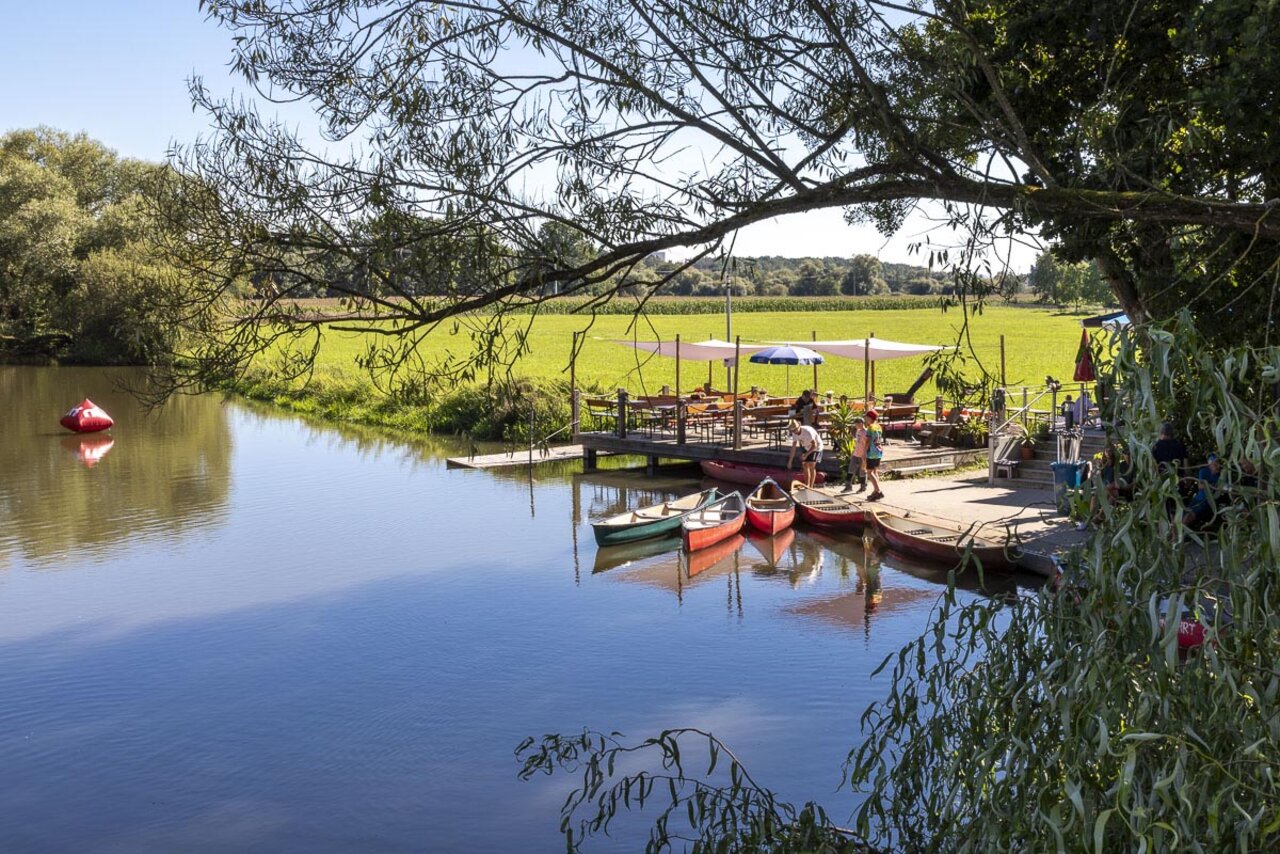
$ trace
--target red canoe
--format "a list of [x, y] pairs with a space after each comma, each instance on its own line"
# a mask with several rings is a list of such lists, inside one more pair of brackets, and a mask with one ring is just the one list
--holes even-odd
[[67, 429], [79, 433], [89, 433], [98, 432], [111, 428], [114, 422], [109, 415], [87, 398], [66, 413], [60, 420], [60, 424]]
[[[746, 485], [754, 487], [765, 478], [771, 478], [786, 489], [795, 481], [803, 479], [803, 472], [774, 467], [710, 460], [705, 460], [700, 463], [703, 473], [707, 476], [721, 481]], [[826, 478], [822, 471], [816, 472], [815, 484], [822, 484]]]
[[745, 521], [745, 505], [741, 494], [735, 491], [724, 497], [706, 505], [683, 518], [682, 527], [684, 546], [690, 552], [715, 544], [740, 532]]
[[796, 511], [796, 503], [772, 478], [765, 478], [746, 500], [746, 517], [749, 525], [760, 532], [771, 535], [789, 528], [794, 522]]
[[798, 512], [802, 519], [809, 524], [827, 527], [844, 529], [859, 528], [871, 522], [871, 514], [851, 498], [842, 499], [806, 487], [799, 483], [794, 483], [791, 489], [791, 495], [797, 505]]
[[872, 512], [879, 535], [895, 550], [926, 560], [955, 566], [968, 549], [972, 549], [973, 556], [981, 561], [984, 569], [1014, 569], [1021, 557], [1015, 545], [974, 534], [974, 527], [950, 526], [897, 515], [881, 510]]

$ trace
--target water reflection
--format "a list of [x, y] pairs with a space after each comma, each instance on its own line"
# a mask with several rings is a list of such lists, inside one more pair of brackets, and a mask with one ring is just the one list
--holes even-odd
[[[743, 591], [743, 574], [769, 585], [782, 581], [790, 595], [779, 602], [783, 614], [812, 623], [856, 629], [868, 636], [874, 621], [893, 621], [906, 614], [915, 626], [932, 608], [950, 580], [952, 568], [923, 563], [887, 550], [870, 527], [861, 532], [832, 531], [797, 525], [769, 537], [750, 530], [706, 549], [684, 554], [678, 536], [595, 550], [594, 573], [609, 573], [609, 579], [667, 590], [683, 606], [694, 589], [715, 577], [727, 578], [727, 608], [741, 617], [744, 598], [759, 598], [765, 588]], [[573, 475], [575, 525], [688, 493], [705, 483], [672, 475], [645, 479], [632, 470]], [[980, 595], [1005, 596], [1038, 583], [1037, 579], [1016, 575], [991, 573], [982, 579], [972, 567], [955, 575], [956, 588]]]
[[[149, 413], [119, 385], [124, 381], [138, 381], [139, 372], [127, 369], [0, 367], [0, 394], [8, 421], [0, 448], [0, 562], [18, 557], [42, 565], [76, 550], [96, 553], [134, 537], [172, 537], [192, 529], [218, 524], [223, 520], [230, 483], [231, 436], [225, 412], [214, 397], [176, 399], [158, 410]], [[70, 436], [57, 422], [68, 406], [89, 395], [116, 419], [110, 433]]]
[[92, 468], [105, 457], [114, 445], [115, 441], [111, 436], [97, 435], [93, 436], [68, 436], [63, 438], [60, 443], [64, 449], [81, 462], [87, 468]]

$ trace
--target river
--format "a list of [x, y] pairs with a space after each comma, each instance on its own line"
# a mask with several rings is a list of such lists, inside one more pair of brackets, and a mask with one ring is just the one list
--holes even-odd
[[[525, 736], [599, 728], [639, 738], [673, 726], [707, 727], [734, 747], [756, 778], [791, 800], [819, 799], [839, 822], [857, 805], [839, 786], [843, 756], [859, 739], [859, 714], [886, 690], [875, 666], [925, 628], [946, 574], [863, 546], [857, 536], [831, 537], [801, 529], [781, 542], [748, 541], [718, 560], [688, 562], [676, 552], [596, 552], [589, 519], [699, 488], [696, 473], [660, 476], [616, 470], [579, 474], [577, 463], [495, 471], [448, 470], [443, 457], [461, 450], [449, 441], [400, 442], [364, 431], [322, 425], [218, 395], [180, 398], [147, 413], [119, 385], [141, 379], [127, 370], [0, 368], [0, 851], [172, 851], [559, 851], [558, 814], [570, 777], [517, 781], [514, 748]], [[83, 438], [63, 431], [57, 419], [87, 394], [117, 419], [112, 432]], [[637, 819], [589, 850], [640, 850], [646, 825]]]

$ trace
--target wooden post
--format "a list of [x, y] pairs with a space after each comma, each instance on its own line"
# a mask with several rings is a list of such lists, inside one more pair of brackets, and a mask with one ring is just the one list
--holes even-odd
[[676, 339], [676, 352], [675, 375], [675, 395], [678, 399], [680, 395], [681, 379], [681, 336], [677, 332]]
[[935, 421], [942, 421], [944, 417], [943, 412], [943, 399], [941, 395], [935, 397]]
[[1003, 389], [1007, 383], [1006, 376], [1006, 360], [1005, 337], [1002, 333], [1000, 336], [1000, 384]]
[[687, 440], [687, 406], [684, 399], [677, 400], [677, 413], [676, 440], [677, 444], [685, 444]]
[[648, 455], [646, 459], [646, 476], [653, 477], [656, 473], [659, 458], [656, 456]]
[[713, 382], [713, 360], [708, 359], [708, 368], [707, 383], [704, 391], [709, 394], [711, 390]]
[[[819, 394], [818, 367], [818, 364], [815, 362], [813, 366], [813, 389], [815, 396]], [[811, 330], [811, 341], [816, 342], [816, 330]]]
[[572, 336], [570, 370], [571, 408], [571, 439], [576, 442], [580, 431], [580, 401], [578, 391], [576, 387], [576, 362], [578, 331], [573, 331]]
[[530, 397], [529, 434], [529, 444], [528, 461], [531, 472], [531, 467], [533, 463], [533, 453], [535, 437], [535, 411], [534, 402], [535, 398]]
[[733, 448], [736, 450], [741, 448], [742, 442], [743, 410], [743, 401], [735, 397], [734, 401], [733, 416]]
[[[870, 360], [870, 392], [873, 398], [876, 392], [876, 369], [875, 360]], [[867, 342], [869, 348], [869, 340], [875, 339], [875, 334], [873, 330]]]
[[870, 361], [869, 356], [869, 339], [864, 339], [864, 411], [871, 408], [869, 394]]
[[583, 471], [593, 471], [597, 469], [598, 464], [597, 453], [597, 449], [584, 449], [583, 454]]
[[627, 434], [628, 406], [628, 394], [626, 390], [619, 388], [617, 394], [617, 418], [616, 433], [619, 438], [626, 438]]
[[732, 391], [735, 400], [737, 399], [738, 389], [738, 378], [740, 367], [740, 336], [735, 336], [735, 349]]

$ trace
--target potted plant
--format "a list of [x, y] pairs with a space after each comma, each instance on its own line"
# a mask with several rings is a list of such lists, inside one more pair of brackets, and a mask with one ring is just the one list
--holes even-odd
[[1032, 460], [1035, 456], [1035, 449], [1037, 442], [1036, 437], [1029, 432], [1021, 437], [1019, 443], [1020, 451], [1020, 455], [1023, 460]]

